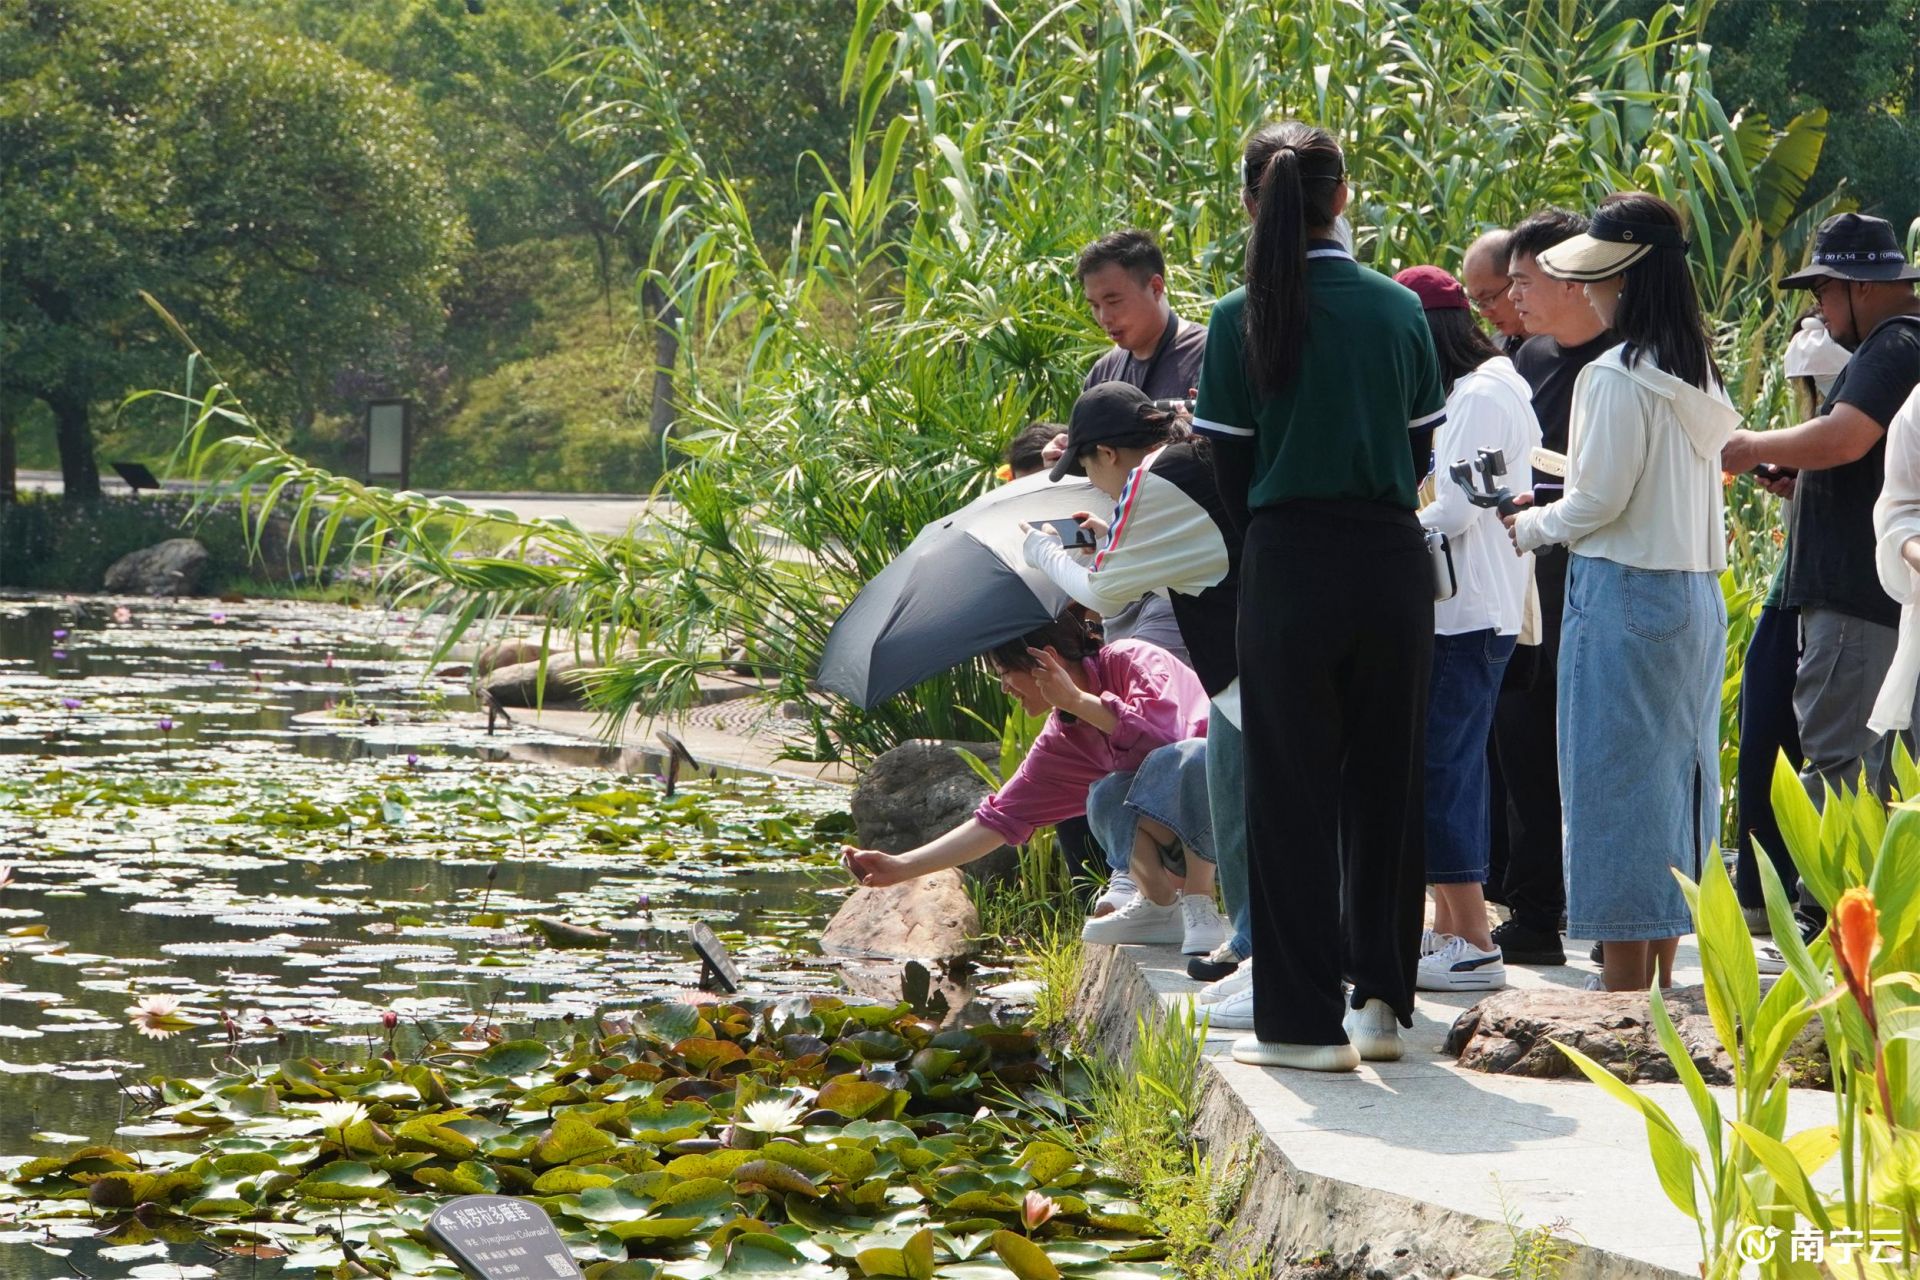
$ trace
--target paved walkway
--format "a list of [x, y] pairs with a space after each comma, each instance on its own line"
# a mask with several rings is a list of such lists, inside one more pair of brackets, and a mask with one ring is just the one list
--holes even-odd
[[[605, 536], [623, 534], [635, 521], [645, 518], [650, 512], [671, 507], [671, 502], [639, 495], [457, 491], [422, 490], [426, 497], [452, 497], [479, 509], [496, 508], [507, 510], [520, 519], [566, 518], [585, 532]], [[63, 492], [63, 485], [58, 472], [22, 471], [17, 474], [20, 491]], [[110, 473], [103, 476], [103, 488], [109, 493], [125, 492], [122, 482]], [[193, 492], [196, 486], [185, 480], [170, 480], [163, 487], [172, 492]]]
[[[1478, 999], [1473, 993], [1421, 993], [1403, 1061], [1365, 1065], [1353, 1074], [1321, 1074], [1244, 1066], [1230, 1060], [1231, 1032], [1209, 1037], [1207, 1066], [1247, 1109], [1283, 1162], [1310, 1180], [1330, 1180], [1377, 1196], [1417, 1201], [1499, 1226], [1492, 1236], [1505, 1240], [1504, 1223], [1545, 1227], [1596, 1252], [1579, 1257], [1566, 1275], [1698, 1274], [1701, 1251], [1696, 1228], [1660, 1191], [1639, 1117], [1583, 1079], [1541, 1080], [1489, 1075], [1461, 1069], [1440, 1048], [1454, 1019]], [[1184, 974], [1184, 958], [1165, 948], [1124, 947], [1112, 958], [1116, 968], [1133, 968], [1169, 1006], [1197, 988]], [[1513, 987], [1580, 987], [1594, 969], [1583, 960], [1568, 968], [1508, 967]], [[1832, 1094], [1795, 1089], [1790, 1097], [1787, 1133], [1834, 1122]], [[1696, 1145], [1701, 1135], [1680, 1084], [1637, 1086], [1643, 1094], [1661, 1103]], [[1700, 982], [1697, 950], [1689, 940], [1682, 945], [1675, 978], [1682, 985]], [[1584, 957], [1590, 942], [1569, 942], [1569, 954]], [[1716, 1091], [1730, 1112], [1731, 1089]]]

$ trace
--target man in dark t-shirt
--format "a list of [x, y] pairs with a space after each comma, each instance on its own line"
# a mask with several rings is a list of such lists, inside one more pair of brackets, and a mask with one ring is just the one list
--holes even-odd
[[[1122, 382], [1140, 389], [1150, 400], [1185, 400], [1196, 389], [1207, 337], [1207, 328], [1174, 315], [1166, 292], [1164, 255], [1149, 232], [1129, 229], [1104, 235], [1087, 246], [1076, 261], [1076, 274], [1095, 319], [1116, 345], [1094, 362], [1083, 383], [1083, 392], [1105, 382]], [[1105, 639], [1135, 638], [1158, 644], [1186, 662], [1190, 657], [1169, 600], [1153, 593], [1104, 617]]]
[[1906, 262], [1892, 227], [1883, 220], [1850, 213], [1828, 219], [1819, 229], [1810, 266], [1781, 280], [1782, 287], [1808, 287], [1831, 335], [1854, 352], [1815, 418], [1796, 427], [1767, 432], [1736, 431], [1722, 453], [1725, 470], [1738, 473], [1766, 463], [1796, 472], [1785, 604], [1800, 607], [1802, 646], [1793, 697], [1805, 761], [1800, 777], [1818, 804], [1826, 788], [1859, 787], [1863, 768], [1869, 784], [1884, 794], [1891, 755], [1887, 743], [1866, 724], [1893, 657], [1900, 611], [1879, 584], [1871, 510], [1883, 487], [1886, 427], [1920, 380], [1920, 298], [1914, 293], [1920, 270]]
[[[1500, 784], [1493, 795], [1495, 828], [1495, 856], [1504, 849], [1504, 863], [1490, 868], [1491, 882], [1512, 916], [1492, 933], [1507, 963], [1553, 965], [1565, 962], [1559, 923], [1565, 908], [1557, 745], [1557, 662], [1567, 570], [1566, 549], [1552, 546], [1534, 552], [1534, 578], [1541, 615], [1540, 643], [1515, 649], [1496, 708], [1492, 746]], [[1587, 229], [1585, 217], [1551, 207], [1529, 216], [1516, 227], [1508, 240], [1510, 295], [1521, 320], [1531, 336], [1511, 358], [1531, 388], [1544, 448], [1562, 454], [1567, 448], [1573, 387], [1581, 369], [1618, 342], [1600, 323], [1579, 284], [1553, 279], [1537, 268], [1537, 254]], [[1532, 478], [1540, 501], [1553, 501], [1562, 494], [1564, 477], [1536, 469]]]
[[1093, 364], [1083, 383], [1083, 391], [1110, 380], [1138, 387], [1151, 400], [1189, 398], [1197, 386], [1207, 335], [1206, 326], [1175, 316], [1166, 293], [1164, 256], [1152, 237], [1144, 231], [1126, 230], [1105, 235], [1088, 245], [1077, 260], [1076, 274], [1096, 320], [1116, 346]]

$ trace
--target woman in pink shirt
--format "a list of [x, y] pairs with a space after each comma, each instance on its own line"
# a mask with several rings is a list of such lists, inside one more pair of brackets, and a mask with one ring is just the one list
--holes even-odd
[[[987, 797], [967, 822], [920, 847], [900, 855], [845, 846], [844, 864], [863, 886], [884, 886], [976, 860], [1002, 846], [1026, 843], [1037, 828], [1087, 813], [1089, 791], [1108, 776], [1154, 772], [1149, 757], [1164, 746], [1205, 735], [1208, 698], [1195, 673], [1171, 655], [1146, 642], [1123, 640], [1103, 647], [1077, 618], [1067, 615], [986, 655], [1006, 690], [1031, 714], [1054, 712], [1018, 768], [997, 793]], [[1129, 804], [1134, 832], [1166, 850], [1174, 845], [1210, 849], [1211, 831], [1205, 807], [1174, 803], [1149, 816]], [[1094, 814], [1096, 834], [1115, 831], [1115, 815]], [[1188, 870], [1211, 869], [1210, 861], [1188, 860]], [[1188, 885], [1188, 889], [1210, 893], [1211, 886]]]

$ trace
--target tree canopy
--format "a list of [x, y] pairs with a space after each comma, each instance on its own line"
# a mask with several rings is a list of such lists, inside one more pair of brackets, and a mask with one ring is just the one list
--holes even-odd
[[9, 406], [37, 399], [54, 415], [68, 494], [82, 498], [99, 492], [89, 427], [93, 405], [137, 388], [176, 381], [182, 351], [139, 296], [150, 293], [232, 366], [262, 375], [249, 382], [268, 406], [305, 404], [341, 362], [406, 335], [431, 334], [441, 323], [440, 296], [466, 232], [416, 102], [322, 43], [273, 31], [213, 0], [16, 0], [0, 9], [0, 76], [10, 87], [0, 110], [0, 384]]

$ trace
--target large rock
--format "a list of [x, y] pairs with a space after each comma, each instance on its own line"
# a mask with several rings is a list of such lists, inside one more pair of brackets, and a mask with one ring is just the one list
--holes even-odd
[[[1544, 1078], [1576, 1075], [1577, 1070], [1555, 1042], [1578, 1050], [1629, 1082], [1674, 1082], [1677, 1078], [1650, 1022], [1648, 996], [1635, 992], [1610, 993], [1554, 987], [1506, 990], [1493, 995], [1459, 1015], [1444, 1046], [1465, 1067], [1486, 1072]], [[1702, 986], [1674, 988], [1666, 994], [1666, 1006], [1688, 1055], [1708, 1084], [1732, 1084], [1732, 1062], [1712, 1030]], [[1790, 1047], [1782, 1064], [1795, 1086], [1831, 1087], [1820, 1022], [1816, 1017]]]
[[473, 672], [483, 676], [509, 666], [538, 661], [542, 653], [542, 647], [537, 641], [522, 639], [504, 639], [487, 645], [480, 650], [472, 665]]
[[[899, 854], [926, 843], [965, 822], [991, 790], [954, 744], [931, 740], [911, 740], [877, 757], [864, 771], [854, 789], [850, 806], [860, 846]], [[1017, 854], [1005, 846], [966, 867], [966, 873], [974, 878], [995, 879], [1010, 876], [1017, 867]], [[960, 744], [987, 760], [997, 759], [999, 744]]]
[[946, 869], [884, 888], [859, 888], [845, 901], [820, 938], [822, 951], [830, 955], [901, 960], [946, 961], [972, 954], [978, 947], [979, 919], [960, 873], [953, 869]]
[[197, 595], [209, 554], [205, 546], [194, 538], [174, 538], [123, 556], [107, 569], [103, 589], [112, 594], [164, 597]]
[[547, 657], [543, 689], [541, 685], [541, 664], [536, 660], [515, 663], [493, 669], [482, 682], [482, 688], [497, 705], [507, 707], [559, 706], [577, 702], [584, 692], [581, 662], [570, 654], [556, 653]]

